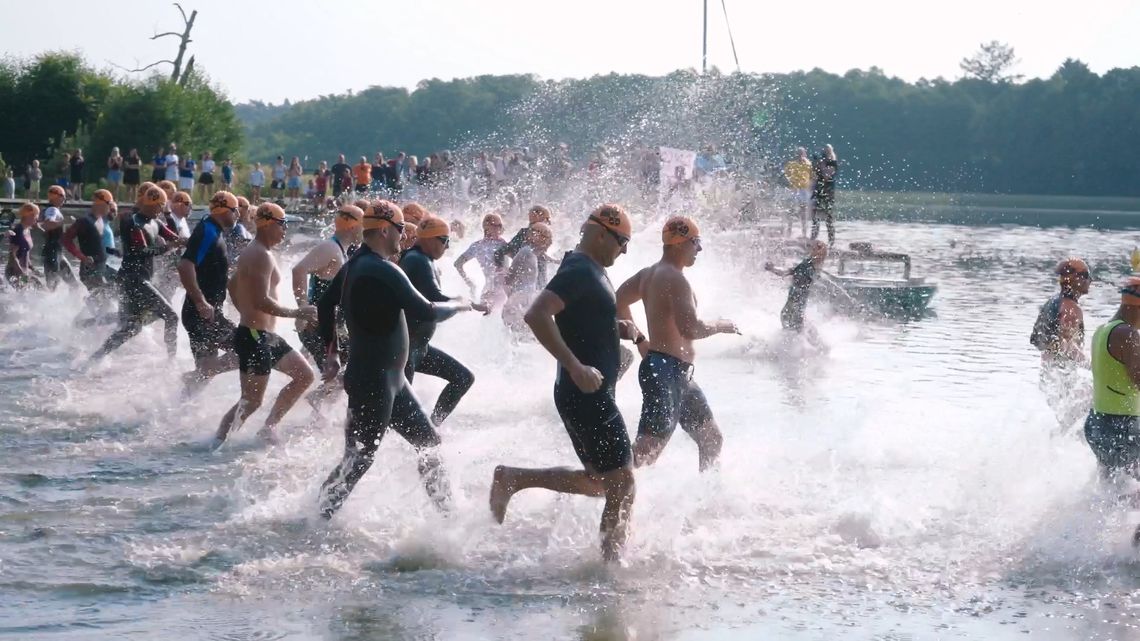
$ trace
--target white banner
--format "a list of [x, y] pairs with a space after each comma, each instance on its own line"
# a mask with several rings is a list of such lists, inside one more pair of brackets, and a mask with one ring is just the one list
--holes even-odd
[[684, 207], [686, 203], [690, 203], [694, 197], [697, 187], [693, 174], [697, 155], [695, 151], [664, 147], [659, 147], [660, 160], [659, 206], [665, 208], [667, 204], [671, 207], [673, 202], [678, 206]]

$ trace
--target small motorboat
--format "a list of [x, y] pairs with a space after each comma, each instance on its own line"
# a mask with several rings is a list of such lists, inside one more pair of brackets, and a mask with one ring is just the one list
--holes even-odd
[[870, 243], [850, 243], [849, 249], [831, 253], [831, 257], [836, 263], [835, 274], [824, 270], [825, 282], [829, 281], [834, 287], [823, 287], [821, 293], [830, 293], [833, 302], [861, 307], [865, 311], [891, 317], [916, 318], [924, 314], [937, 289], [936, 285], [927, 283], [925, 279], [911, 276], [911, 257], [902, 253], [876, 251]]

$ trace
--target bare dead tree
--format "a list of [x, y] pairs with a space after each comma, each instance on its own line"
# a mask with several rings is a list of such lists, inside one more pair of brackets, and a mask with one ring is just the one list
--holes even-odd
[[184, 24], [184, 29], [181, 33], [172, 31], [154, 34], [150, 39], [157, 40], [161, 38], [173, 36], [179, 38], [180, 42], [178, 51], [174, 60], [162, 60], [134, 69], [127, 69], [119, 65], [111, 63], [117, 67], [131, 73], [144, 71], [163, 64], [170, 64], [173, 68], [170, 78], [171, 82], [177, 82], [181, 85], [185, 85], [193, 70], [195, 56], [191, 55], [183, 70], [183, 61], [187, 47], [192, 41], [190, 34], [197, 16], [197, 10], [193, 10], [188, 18], [180, 2], [173, 5], [180, 11]]

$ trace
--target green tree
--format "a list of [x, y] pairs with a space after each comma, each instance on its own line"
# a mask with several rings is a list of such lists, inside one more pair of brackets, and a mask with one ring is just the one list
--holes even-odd
[[989, 83], [1008, 82], [1015, 82], [1021, 80], [1024, 76], [1011, 74], [1008, 71], [1019, 62], [1015, 55], [1013, 47], [995, 40], [990, 42], [981, 44], [978, 52], [972, 56], [962, 59], [959, 66], [968, 78], [975, 78]]

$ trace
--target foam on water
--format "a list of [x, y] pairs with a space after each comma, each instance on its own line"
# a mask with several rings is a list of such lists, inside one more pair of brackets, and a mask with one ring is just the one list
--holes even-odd
[[[441, 325], [437, 344], [470, 365], [478, 381], [440, 433], [457, 509], [446, 518], [434, 510], [419, 483], [412, 449], [393, 434], [385, 439], [376, 463], [331, 524], [315, 517], [317, 490], [342, 453], [343, 396], [318, 417], [301, 404], [282, 423], [283, 445], [267, 450], [253, 440], [265, 408], [225, 448], [211, 454], [205, 447], [223, 413], [237, 398], [237, 374], [220, 375], [195, 401], [182, 403], [179, 374], [191, 366], [184, 332], [177, 361], [167, 362], [156, 324], [97, 367], [78, 367], [109, 331], [72, 328], [78, 304], [64, 291], [35, 298], [1, 291], [0, 351], [6, 394], [0, 405], [0, 584], [0, 621], [21, 638], [65, 638], [76, 621], [105, 637], [160, 630], [203, 639], [223, 630], [296, 638], [534, 637], [535, 629], [552, 638], [698, 638], [694, 633], [866, 638], [868, 631], [937, 634], [939, 627], [1001, 639], [1004, 624], [1068, 638], [1110, 637], [1126, 628], [1085, 622], [1127, 618], [1140, 567], [1127, 543], [1132, 520], [1097, 487], [1093, 458], [1076, 433], [1061, 437], [1037, 387], [1036, 358], [1025, 339], [1038, 305], [1052, 288], [1042, 266], [1075, 249], [1098, 265], [1123, 265], [1130, 243], [1095, 232], [916, 226], [845, 224], [843, 237], [911, 251], [917, 272], [939, 282], [935, 317], [907, 324], [848, 320], [813, 305], [808, 312], [831, 347], [829, 355], [802, 360], [778, 350], [778, 314], [787, 286], [740, 256], [741, 231], [711, 232], [691, 276], [704, 317], [737, 320], [746, 337], [718, 336], [700, 343], [696, 372], [727, 439], [719, 470], [700, 475], [692, 441], [678, 433], [655, 467], [639, 472], [633, 534], [624, 567], [606, 568], [597, 561], [598, 501], [531, 490], [514, 497], [504, 526], [493, 525], [485, 506], [493, 465], [572, 466], [577, 462], [550, 400], [554, 363], [536, 344], [512, 342], [498, 318], [466, 314]], [[611, 271], [615, 284], [656, 257], [655, 234], [647, 231]], [[1099, 283], [1084, 304], [1090, 327], [1110, 315], [1114, 293]], [[634, 375], [619, 384], [618, 403], [634, 431], [641, 399]], [[416, 390], [430, 406], [443, 385], [417, 378]], [[457, 276], [445, 267], [445, 290], [463, 291]], [[563, 248], [573, 243], [569, 222], [558, 237]], [[281, 323], [282, 335], [299, 346], [290, 323]], [[996, 256], [982, 265], [961, 256]], [[282, 387], [274, 376], [267, 399]]]

